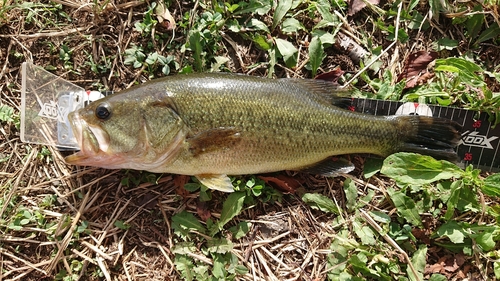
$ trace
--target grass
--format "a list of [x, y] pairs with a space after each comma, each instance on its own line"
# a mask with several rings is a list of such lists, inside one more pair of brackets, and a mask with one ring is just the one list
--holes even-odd
[[[118, 91], [154, 78], [170, 74], [206, 71], [228, 71], [260, 76], [310, 78], [319, 75], [331, 75], [342, 83], [348, 82], [353, 95], [372, 98], [413, 101], [468, 108], [489, 113], [491, 122], [499, 123], [500, 94], [498, 5], [494, 2], [390, 1], [381, 5], [369, 4], [359, 12], [349, 12], [355, 2], [318, 0], [306, 1], [166, 1], [28, 1], [12, 0], [0, 2], [0, 93], [0, 191], [0, 275], [2, 280], [411, 280], [438, 280], [459, 279], [492, 280], [500, 278], [498, 242], [500, 238], [499, 175], [480, 173], [472, 167], [459, 168], [452, 164], [410, 154], [395, 154], [383, 162], [358, 156], [353, 158], [358, 168], [350, 175], [328, 178], [288, 172], [271, 175], [251, 175], [232, 179], [237, 192], [229, 195], [208, 190], [189, 177], [133, 171], [114, 171], [67, 166], [59, 152], [50, 147], [25, 144], [19, 141], [20, 64], [27, 59], [86, 89]], [[410, 72], [418, 76], [413, 84]]]

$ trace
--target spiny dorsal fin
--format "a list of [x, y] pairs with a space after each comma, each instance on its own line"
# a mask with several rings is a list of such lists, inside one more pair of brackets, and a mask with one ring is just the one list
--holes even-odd
[[303, 79], [287, 78], [281, 80], [286, 83], [291, 83], [298, 87], [302, 88], [304, 91], [313, 95], [323, 102], [343, 108], [347, 108], [347, 106], [351, 104], [350, 93], [349, 91], [343, 88], [340, 88], [340, 85], [329, 81], [309, 79]]

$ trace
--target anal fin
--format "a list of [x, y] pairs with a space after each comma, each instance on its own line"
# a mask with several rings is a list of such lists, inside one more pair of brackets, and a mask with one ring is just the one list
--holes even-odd
[[227, 175], [218, 175], [210, 174], [208, 175], [195, 175], [196, 178], [205, 186], [210, 189], [225, 192], [234, 192], [234, 188], [230, 179]]
[[334, 177], [340, 174], [344, 173], [348, 173], [354, 170], [355, 166], [348, 160], [344, 158], [334, 157], [330, 157], [326, 159], [311, 166], [301, 169], [302, 172], [321, 175], [329, 177]]

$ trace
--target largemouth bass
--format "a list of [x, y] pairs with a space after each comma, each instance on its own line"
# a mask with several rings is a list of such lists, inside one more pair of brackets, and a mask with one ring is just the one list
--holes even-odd
[[441, 159], [456, 160], [457, 156], [453, 149], [459, 143], [461, 126], [452, 120], [420, 116], [398, 116], [380, 117], [352, 112], [337, 106], [346, 100], [338, 95], [339, 89], [329, 82], [305, 79], [269, 79], [235, 74], [202, 74], [180, 75], [153, 80], [96, 101], [68, 116], [81, 150], [66, 158], [66, 163], [115, 169], [119, 168], [143, 170], [154, 172], [193, 175], [209, 188], [225, 191], [232, 191], [233, 187], [227, 175], [255, 174], [285, 170], [303, 170], [313, 173], [328, 175], [352, 170], [352, 165], [343, 161], [334, 161], [331, 156], [344, 154], [363, 153], [385, 156], [401, 151], [421, 153]]

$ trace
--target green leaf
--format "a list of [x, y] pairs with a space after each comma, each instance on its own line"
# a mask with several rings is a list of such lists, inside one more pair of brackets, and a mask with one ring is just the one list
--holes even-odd
[[496, 244], [495, 239], [494, 241], [495, 236], [493, 232], [495, 231], [493, 230], [489, 230], [491, 231], [485, 231], [477, 236], [476, 239], [475, 238], [477, 244], [486, 252], [494, 249]]
[[344, 182], [343, 186], [346, 198], [346, 204], [349, 211], [353, 211], [355, 208], [357, 204], [357, 189], [356, 185], [351, 179], [347, 178]]
[[432, 274], [428, 281], [446, 281], [449, 279], [445, 276], [440, 274]]
[[283, 39], [279, 38], [275, 38], [277, 48], [279, 52], [282, 56], [287, 66], [290, 67], [295, 66], [297, 59], [298, 50], [296, 48], [293, 44]]
[[[481, 13], [470, 15], [469, 18], [466, 22], [466, 27], [468, 35], [467, 37], [471, 39], [476, 38], [479, 33], [479, 32], [482, 28], [482, 27], [484, 20], [484, 15]], [[479, 4], [475, 6], [473, 10], [476, 12], [481, 12], [483, 8], [482, 5]]]
[[213, 265], [212, 272], [213, 276], [219, 279], [220, 280], [224, 280], [226, 276], [227, 273], [225, 268], [226, 266], [226, 261], [222, 255], [218, 254], [215, 254], [213, 260]]
[[320, 0], [316, 2], [316, 7], [318, 11], [321, 15], [324, 21], [330, 23], [331, 23], [335, 22], [334, 17], [331, 12], [331, 6], [330, 1], [326, 0]]
[[465, 233], [462, 226], [460, 225], [455, 221], [450, 221], [440, 226], [436, 233], [439, 236], [445, 236], [449, 238], [451, 242], [456, 243], [454, 244], [464, 243], [465, 235]]
[[390, 187], [387, 191], [390, 196], [390, 198], [394, 204], [398, 211], [406, 220], [414, 225], [418, 226], [422, 226], [422, 221], [413, 199], [407, 196], [400, 191], [396, 191]]
[[449, 38], [443, 38], [438, 40], [436, 45], [435, 46], [436, 51], [448, 50], [452, 50], [458, 47], [459, 43], [458, 40], [454, 40]]
[[500, 34], [500, 28], [498, 24], [498, 23], [495, 22], [488, 28], [481, 33], [476, 42], [476, 44], [478, 44], [494, 38], [498, 38]]
[[239, 222], [237, 226], [232, 227], [229, 229], [233, 234], [235, 239], [237, 240], [245, 236], [250, 230], [252, 224], [249, 222]]
[[184, 236], [188, 234], [190, 230], [195, 230], [204, 233], [206, 232], [206, 228], [199, 222], [193, 214], [188, 212], [184, 210], [184, 211], [181, 212], [177, 214], [172, 217], [172, 227], [175, 231]]
[[340, 214], [338, 208], [334, 202], [329, 198], [323, 195], [316, 193], [306, 193], [302, 196], [302, 200], [314, 209], [316, 209], [320, 210], [324, 212], [328, 212], [336, 214]]
[[202, 53], [201, 36], [200, 32], [198, 31], [194, 31], [190, 33], [189, 38], [189, 46], [193, 53], [194, 63], [195, 69], [199, 72], [203, 71], [203, 63], [201, 53]]
[[234, 247], [232, 242], [225, 238], [219, 238], [221, 239], [214, 238], [212, 239], [207, 241], [207, 250], [212, 253], [217, 253], [224, 254], [232, 251], [233, 247]]
[[371, 177], [377, 173], [378, 172], [379, 172], [383, 164], [383, 159], [379, 158], [374, 158], [371, 157], [367, 158], [363, 167], [364, 177], [365, 178], [367, 179]]
[[317, 70], [320, 66], [325, 56], [325, 54], [323, 46], [321, 40], [316, 36], [314, 37], [313, 37], [309, 45], [309, 57], [312, 74], [312, 78], [316, 76]]
[[287, 33], [294, 33], [300, 30], [305, 30], [305, 27], [297, 20], [293, 18], [287, 18], [283, 21], [281, 31]]
[[493, 264], [495, 277], [498, 279], [500, 279], [500, 262], [496, 261], [498, 262], [494, 262]]
[[272, 27], [273, 31], [276, 27], [281, 21], [286, 14], [290, 9], [292, 6], [292, 0], [279, 0], [278, 3], [277, 7], [273, 15], [273, 20]]
[[463, 58], [458, 58], [450, 57], [445, 59], [437, 59], [436, 64], [435, 71], [437, 72], [442, 71], [446, 71], [459, 74], [458, 75], [463, 81], [468, 82], [479, 80], [483, 80], [483, 78], [477, 75], [476, 72], [482, 73], [483, 69], [478, 65]]
[[387, 224], [391, 222], [391, 217], [385, 213], [378, 211], [370, 211], [370, 214], [372, 218], [376, 221]]
[[[240, 2], [239, 4], [242, 8], [242, 9], [235, 12], [234, 14], [239, 14], [256, 13], [262, 16], [263, 15], [267, 14], [271, 9], [272, 8], [271, 1], [265, 0], [250, 0], [248, 3], [244, 2]], [[248, 5], [243, 5], [243, 4], [247, 4]]]
[[184, 255], [176, 255], [174, 260], [174, 264], [176, 268], [181, 274], [184, 279], [189, 281], [193, 280], [193, 271], [192, 273], [193, 268], [193, 264], [192, 260], [188, 257]]
[[447, 208], [444, 218], [446, 219], [444, 220], [449, 220], [451, 219], [458, 204], [460, 197], [460, 190], [461, 190], [463, 186], [463, 182], [460, 180], [456, 181], [454, 181], [450, 186], [450, 195], [447, 201], [446, 200]]
[[420, 280], [424, 280], [423, 275], [423, 273], [425, 269], [426, 264], [427, 246], [423, 244], [418, 247], [420, 248], [414, 253], [414, 254], [411, 259], [412, 263], [414, 267], [417, 272], [418, 276], [415, 276], [409, 266], [407, 268], [407, 273], [411, 281]]
[[432, 157], [411, 153], [398, 153], [390, 155], [385, 160], [380, 172], [394, 179], [400, 185], [422, 185], [431, 183], [440, 180], [460, 177], [463, 173], [462, 169], [450, 162], [442, 160], [436, 160]]
[[480, 186], [482, 191], [487, 195], [489, 196], [496, 197], [500, 197], [500, 173], [496, 173], [496, 174], [491, 175], [484, 179], [484, 185]]
[[357, 236], [360, 238], [363, 245], [375, 245], [376, 240], [375, 238], [375, 234], [371, 228], [365, 225], [366, 226], [361, 225], [361, 224], [358, 220], [354, 220], [352, 224], [353, 225], [353, 229]]
[[211, 234], [212, 236], [222, 229], [224, 225], [241, 212], [246, 194], [245, 192], [235, 192], [230, 194], [223, 204], [223, 208], [222, 209], [220, 218], [217, 224], [217, 229], [212, 229]]
[[249, 21], [248, 26], [248, 27], [252, 28], [256, 30], [259, 30], [264, 31], [267, 33], [269, 33], [270, 32], [267, 25], [263, 22], [257, 19], [253, 18]]
[[257, 44], [257, 46], [266, 51], [271, 49], [272, 47], [272, 45], [267, 41], [267, 37], [264, 36], [259, 34], [256, 34], [252, 39], [253, 42]]

